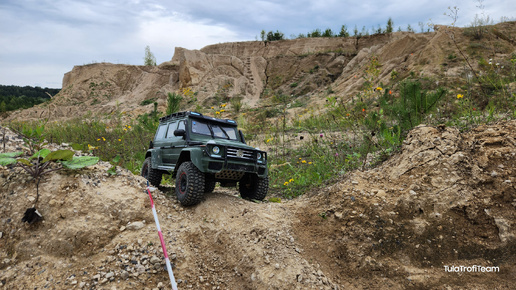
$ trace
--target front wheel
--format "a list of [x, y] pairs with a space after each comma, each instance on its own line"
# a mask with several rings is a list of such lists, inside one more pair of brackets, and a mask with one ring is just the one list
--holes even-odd
[[162, 172], [158, 170], [154, 169], [152, 169], [151, 164], [151, 157], [147, 157], [149, 158], [146, 158], [142, 166], [141, 172], [141, 176], [142, 176], [148, 180], [151, 185], [156, 186], [156, 187], [160, 185], [162, 178]]
[[205, 187], [205, 175], [191, 162], [183, 162], [179, 167], [176, 178], [175, 189], [176, 194], [179, 201], [183, 206], [187, 206], [194, 205], [198, 203], [202, 200]]
[[239, 183], [239, 191], [242, 198], [247, 199], [262, 200], [266, 197], [268, 190], [268, 184], [269, 182], [268, 177], [260, 178], [256, 175], [252, 174], [246, 174]]

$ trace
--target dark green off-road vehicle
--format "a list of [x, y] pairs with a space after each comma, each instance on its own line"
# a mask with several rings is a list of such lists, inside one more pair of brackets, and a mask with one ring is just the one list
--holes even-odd
[[159, 186], [163, 174], [170, 174], [176, 179], [175, 186], [175, 192], [180, 203], [185, 206], [199, 203], [202, 199], [204, 193], [213, 192], [217, 181], [224, 187], [238, 186], [241, 198], [263, 200], [268, 192], [268, 182], [267, 153], [246, 145], [242, 132], [237, 129], [237, 124], [234, 120], [213, 118], [194, 112], [179, 112], [160, 118], [160, 123], [154, 139], [151, 143], [140, 173], [154, 186]]

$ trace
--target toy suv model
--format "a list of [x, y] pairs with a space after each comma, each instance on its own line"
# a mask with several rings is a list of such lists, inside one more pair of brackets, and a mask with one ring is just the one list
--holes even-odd
[[263, 200], [268, 192], [268, 180], [267, 153], [246, 145], [242, 132], [237, 129], [237, 124], [234, 120], [216, 118], [205, 116], [199, 113], [186, 111], [175, 113], [161, 118], [155, 137], [151, 143], [140, 173], [154, 186], [159, 186], [163, 174], [170, 174], [176, 179], [175, 186], [175, 192], [180, 203], [185, 206], [197, 204], [202, 200], [204, 193], [213, 192], [217, 181], [222, 187], [238, 186], [241, 197], [247, 199]]

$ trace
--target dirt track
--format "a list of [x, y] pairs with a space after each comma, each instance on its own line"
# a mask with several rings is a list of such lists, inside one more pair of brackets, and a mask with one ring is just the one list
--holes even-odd
[[[153, 193], [162, 229], [180, 289], [318, 289], [443, 288], [510, 289], [516, 282], [516, 232], [514, 223], [516, 215], [515, 163], [516, 155], [516, 120], [491, 126], [484, 126], [463, 134], [452, 128], [418, 127], [411, 132], [399, 154], [373, 170], [350, 172], [334, 185], [311, 192], [297, 199], [281, 203], [255, 203], [239, 199], [235, 190], [218, 188], [196, 207], [182, 208], [172, 196], [158, 190]], [[0, 281], [4, 289], [139, 289], [168, 288], [169, 282], [143, 179], [124, 170], [113, 176], [107, 175], [108, 163], [101, 164], [76, 172], [61, 171], [48, 176], [40, 186], [41, 196], [37, 207], [44, 217], [44, 222], [30, 226], [20, 222], [25, 209], [32, 206], [36, 187], [19, 168], [0, 168], [2, 202], [0, 209]], [[444, 266], [498, 266], [499, 273], [449, 273]], [[11, 137], [7, 145], [10, 152], [21, 145]]]

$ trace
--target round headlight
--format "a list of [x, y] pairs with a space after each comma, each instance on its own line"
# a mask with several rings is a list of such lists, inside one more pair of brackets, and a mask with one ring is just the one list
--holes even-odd
[[212, 152], [215, 154], [219, 154], [220, 152], [220, 148], [218, 146], [214, 146], [212, 149]]
[[262, 155], [259, 151], [257, 154], [257, 159], [260, 160], [262, 159]]

